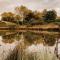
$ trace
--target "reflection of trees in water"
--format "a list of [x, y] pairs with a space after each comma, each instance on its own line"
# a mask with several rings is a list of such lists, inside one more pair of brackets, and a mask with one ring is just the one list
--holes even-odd
[[32, 43], [33, 44], [35, 40], [37, 43], [38, 43], [42, 41], [42, 43], [46, 42], [44, 43], [50, 46], [53, 46], [55, 44], [56, 40], [56, 37], [57, 39], [59, 35], [47, 34], [38, 34], [31, 32], [27, 31], [29, 32], [25, 32], [24, 35], [25, 40], [29, 42], [27, 43]]
[[[37, 41], [42, 39], [43, 40], [43, 38], [46, 44], [49, 46], [53, 46], [55, 43], [56, 40], [55, 40], [55, 37], [58, 37], [54, 35], [48, 35], [48, 34], [45, 34], [45, 35], [44, 34], [41, 34], [40, 35], [29, 31], [27, 31], [27, 32], [23, 33], [24, 41], [23, 42], [21, 42], [21, 44], [18, 44], [18, 46], [15, 47], [15, 49], [11, 53], [9, 56], [7, 56], [6, 60], [22, 60], [23, 59], [23, 60], [29, 60], [30, 59], [30, 60], [34, 60], [34, 59], [37, 60], [35, 55], [31, 55], [31, 56], [30, 55], [27, 56], [26, 53], [24, 52], [24, 50], [26, 48], [26, 45], [28, 46], [28, 44], [25, 43], [25, 41], [27, 41], [27, 43], [30, 43], [31, 45], [34, 44], [34, 41], [36, 41], [37, 42]], [[16, 36], [13, 35], [11, 35], [16, 38], [16, 40], [20, 40], [19, 36], [21, 35], [21, 33], [15, 34]], [[24, 43], [24, 45], [22, 45], [22, 43]], [[17, 38], [16, 36], [18, 36]], [[18, 47], [19, 46], [19, 47]]]
[[20, 40], [21, 36], [21, 33], [17, 34], [19, 33], [11, 33], [13, 34], [5, 35], [2, 36], [3, 40], [1, 40], [5, 43], [13, 43], [16, 39], [16, 41]]
[[6, 33], [8, 34], [7, 36], [5, 32], [3, 36], [3, 31], [2, 34], [3, 40], [2, 41], [6, 43], [10, 43], [9, 42], [11, 43], [15, 41], [15, 40], [19, 41], [21, 39], [21, 35], [23, 35], [25, 42], [32, 44], [35, 42], [35, 43], [39, 43], [42, 42], [43, 44], [43, 40], [46, 44], [50, 45], [50, 46], [55, 44], [56, 39], [55, 38], [59, 35], [47, 34], [40, 34], [29, 31], [25, 31], [27, 32], [22, 33], [24, 32], [15, 32], [10, 34]]
[[26, 41], [31, 44], [35, 43], [34, 42], [34, 41], [37, 42], [39, 41], [37, 40], [40, 40], [42, 36], [32, 32], [28, 31], [23, 34], [25, 41]]
[[45, 43], [50, 46], [53, 46], [55, 44], [56, 40], [55, 36], [46, 34], [44, 38]]

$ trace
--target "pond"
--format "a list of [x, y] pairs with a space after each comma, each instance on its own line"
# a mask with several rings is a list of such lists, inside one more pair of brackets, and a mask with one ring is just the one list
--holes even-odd
[[[15, 59], [20, 60], [59, 60], [57, 57], [55, 53], [56, 41], [54, 38], [55, 36], [51, 35], [53, 36], [41, 34], [37, 34], [30, 31], [25, 31], [27, 32], [13, 32], [15, 33], [7, 32], [9, 33], [5, 32], [5, 33], [0, 35], [0, 60], [17, 60]], [[58, 54], [60, 54], [60, 42], [58, 45]], [[52, 46], [51, 43], [48, 43], [52, 41], [53, 42], [51, 39], [53, 39], [55, 40], [54, 44]], [[46, 42], [44, 41], [46, 38], [47, 41]], [[49, 40], [50, 38], [50, 41], [47, 40]], [[52, 36], [53, 38], [51, 38]]]

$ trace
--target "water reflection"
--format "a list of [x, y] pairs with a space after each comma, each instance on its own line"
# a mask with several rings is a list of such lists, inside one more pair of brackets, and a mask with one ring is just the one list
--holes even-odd
[[21, 39], [21, 35], [23, 35], [24, 39], [24, 41], [31, 44], [35, 43], [39, 43], [37, 44], [42, 43], [47, 44], [51, 46], [53, 46], [55, 44], [56, 40], [56, 38], [60, 35], [58, 34], [59, 35], [49, 34], [45, 34], [39, 33], [41, 34], [30, 31], [20, 32], [21, 31], [17, 32], [0, 32], [0, 36], [2, 36], [2, 41], [6, 43], [13, 43], [15, 40], [18, 41]]
[[3, 32], [0, 36], [2, 36], [2, 42], [7, 43], [13, 43], [16, 39], [16, 41], [20, 40], [20, 35], [21, 37], [22, 32], [18, 32], [20, 33], [16, 32], [12, 33], [13, 32], [6, 32], [4, 35]]
[[[49, 35], [49, 34], [38, 34], [38, 33], [35, 33], [31, 31], [25, 31], [25, 32], [21, 32], [19, 31], [19, 32], [0, 32], [1, 34], [0, 34], [2, 42], [4, 42], [4, 43], [10, 43], [10, 44], [13, 43], [14, 41], [18, 41], [19, 42], [18, 45], [14, 48], [14, 50], [12, 51], [12, 53], [10, 53], [10, 55], [7, 56], [6, 60], [9, 60], [10, 59], [10, 60], [14, 60], [17, 59], [17, 60], [22, 60], [23, 59], [23, 60], [29, 60], [30, 59], [30, 60], [57, 60], [57, 58], [56, 55], [54, 54], [55, 42], [56, 42], [56, 39], [55, 39], [57, 36], [54, 35]], [[20, 42], [20, 40], [23, 40], [23, 42]], [[23, 36], [23, 39], [21, 37]], [[51, 44], [52, 41], [52, 44]], [[49, 40], [50, 39], [50, 40]], [[53, 45], [52, 44], [53, 44]], [[13, 57], [12, 57], [13, 56]]]

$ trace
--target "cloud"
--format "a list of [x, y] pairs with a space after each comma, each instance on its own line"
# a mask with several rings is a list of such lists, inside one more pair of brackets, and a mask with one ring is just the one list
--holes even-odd
[[14, 11], [14, 8], [15, 6], [24, 5], [30, 9], [35, 10], [40, 10], [38, 11], [45, 9], [45, 8], [48, 9], [55, 9], [58, 13], [59, 15], [60, 13], [59, 14], [60, 10], [60, 0], [0, 0], [0, 13], [4, 12], [5, 11]]

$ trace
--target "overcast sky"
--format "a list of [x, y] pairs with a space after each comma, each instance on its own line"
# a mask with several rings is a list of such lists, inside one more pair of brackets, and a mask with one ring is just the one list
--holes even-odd
[[57, 12], [59, 16], [60, 14], [60, 0], [0, 0], [0, 13], [1, 13], [5, 11], [14, 11], [14, 8], [17, 6], [23, 5], [29, 8], [30, 9], [35, 10], [39, 10], [40, 11], [44, 9], [55, 9]]

